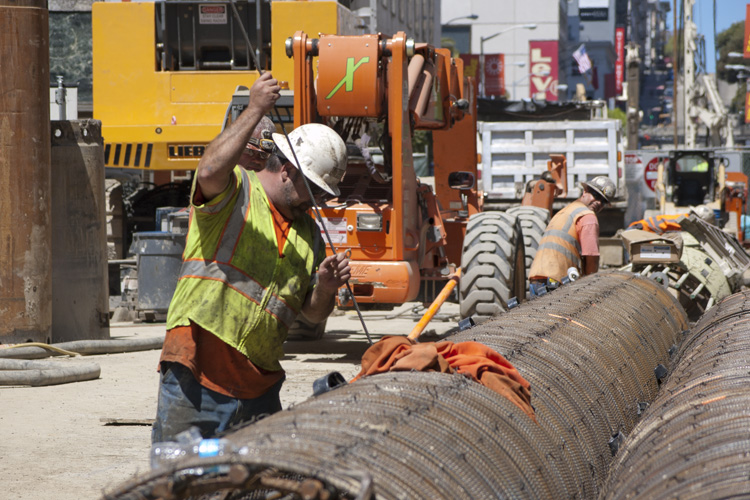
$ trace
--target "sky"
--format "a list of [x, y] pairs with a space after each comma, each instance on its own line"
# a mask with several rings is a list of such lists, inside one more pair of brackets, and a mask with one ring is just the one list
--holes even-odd
[[[746, 5], [750, 3], [749, 0], [696, 0], [693, 15], [693, 19], [697, 27], [698, 33], [703, 34], [706, 40], [706, 69], [709, 74], [715, 72], [713, 28], [713, 6], [715, 1], [716, 5], [716, 31], [717, 35], [724, 30], [733, 24], [739, 21], [744, 21], [746, 8]], [[670, 11], [667, 15], [667, 20], [668, 28], [671, 29], [672, 22], [674, 13]], [[670, 5], [674, 6], [674, 0], [670, 0]], [[738, 63], [742, 63], [741, 59]]]

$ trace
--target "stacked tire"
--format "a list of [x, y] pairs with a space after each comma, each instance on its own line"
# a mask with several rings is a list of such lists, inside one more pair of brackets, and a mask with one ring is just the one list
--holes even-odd
[[523, 235], [519, 218], [515, 215], [503, 212], [483, 212], [470, 216], [464, 239], [461, 264], [462, 274], [459, 286], [460, 310], [462, 318], [472, 317], [482, 320], [507, 310], [507, 302], [514, 297], [525, 297], [525, 261]]
[[507, 214], [517, 217], [520, 223], [523, 235], [525, 259], [525, 290], [528, 291], [528, 284], [529, 272], [540, 242], [550, 218], [550, 212], [543, 208], [532, 206], [520, 206], [508, 209]]

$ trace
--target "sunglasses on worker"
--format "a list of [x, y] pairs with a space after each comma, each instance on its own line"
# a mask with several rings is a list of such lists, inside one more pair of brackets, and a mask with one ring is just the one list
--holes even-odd
[[257, 156], [266, 161], [270, 156], [276, 152], [276, 146], [273, 140], [267, 139], [250, 138], [247, 144], [254, 148], [246, 147], [246, 152], [252, 156]]
[[320, 201], [328, 200], [333, 197], [332, 195], [315, 184], [315, 183], [308, 181], [308, 184], [312, 193], [314, 199]]
[[[329, 199], [334, 196], [323, 189], [313, 182], [308, 179], [306, 183], [309, 187], [312, 194], [314, 200], [319, 201], [324, 201]], [[276, 156], [278, 156], [283, 165], [284, 164], [289, 163], [293, 165], [284, 155], [277, 151]], [[304, 174], [295, 168], [296, 175], [300, 176]]]

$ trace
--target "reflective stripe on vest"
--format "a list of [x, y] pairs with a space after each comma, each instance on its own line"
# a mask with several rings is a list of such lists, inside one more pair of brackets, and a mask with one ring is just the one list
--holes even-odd
[[[236, 242], [244, 226], [248, 210], [248, 204], [235, 204], [234, 209], [225, 227], [214, 259], [219, 262], [230, 262], [234, 254]], [[247, 172], [244, 168], [241, 169], [243, 178], [242, 187], [242, 195], [244, 199], [250, 200], [250, 183]]]
[[628, 229], [639, 229], [659, 234], [670, 231], [677, 231], [681, 230], [680, 224], [676, 222], [676, 220], [689, 214], [675, 214], [673, 215], [662, 215], [654, 216], [631, 223], [628, 227]]
[[[234, 254], [236, 245], [246, 221], [251, 196], [250, 187], [251, 183], [247, 171], [243, 167], [240, 171], [242, 176], [242, 188], [241, 199], [248, 200], [248, 203], [235, 203], [233, 210], [224, 228], [213, 262], [200, 260], [191, 260], [183, 262], [180, 278], [189, 277], [217, 280], [223, 282], [260, 306], [262, 302], [266, 288], [252, 278], [229, 264]], [[292, 325], [299, 312], [292, 309], [279, 297], [272, 294], [264, 310], [275, 317], [288, 328]], [[228, 198], [217, 205], [224, 206]]]
[[[223, 282], [257, 304], [261, 305], [265, 288], [256, 281], [230, 265], [225, 263], [195, 260], [183, 262], [181, 278], [187, 277], [218, 280]], [[292, 325], [298, 313], [288, 307], [281, 298], [272, 295], [269, 300], [264, 310], [275, 317], [288, 328]]]
[[578, 219], [585, 215], [595, 213], [578, 200], [566, 207], [553, 217], [541, 240], [529, 273], [529, 277], [538, 277], [551, 278], [559, 280], [566, 274], [569, 267], [581, 268], [581, 249], [575, 226]]
[[283, 355], [283, 345], [287, 331], [301, 310], [311, 285], [310, 279], [323, 255], [318, 258], [313, 250], [321, 245], [320, 229], [308, 214], [297, 218], [291, 223], [281, 257], [270, 203], [256, 175], [237, 166], [234, 171], [233, 184], [217, 197], [214, 205], [193, 207], [180, 278], [174, 293], [167, 319], [167, 329], [195, 322], [247, 356], [256, 366], [273, 371], [282, 369], [278, 361]]

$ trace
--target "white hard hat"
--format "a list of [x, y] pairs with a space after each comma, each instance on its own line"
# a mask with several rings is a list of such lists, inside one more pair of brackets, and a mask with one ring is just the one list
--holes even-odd
[[611, 202], [615, 195], [616, 189], [614, 182], [608, 176], [598, 176], [587, 182], [581, 182], [581, 185], [601, 195], [607, 203], [611, 203]]
[[[300, 165], [298, 166], [307, 179], [330, 194], [336, 196], [340, 194], [338, 184], [343, 176], [347, 165], [347, 157], [346, 146], [342, 138], [331, 128], [322, 124], [305, 124], [291, 131], [288, 136]], [[274, 133], [272, 137], [277, 147], [290, 163], [295, 164], [294, 157], [284, 134]]]

